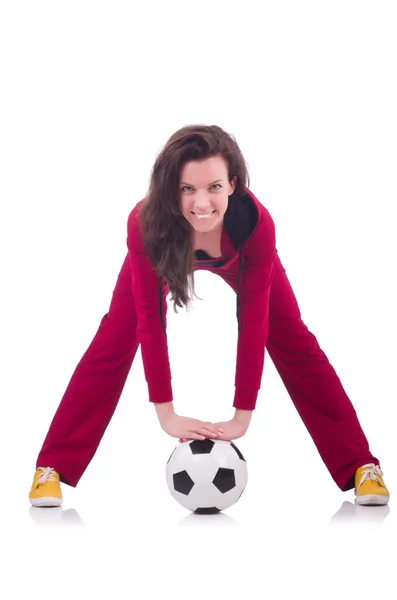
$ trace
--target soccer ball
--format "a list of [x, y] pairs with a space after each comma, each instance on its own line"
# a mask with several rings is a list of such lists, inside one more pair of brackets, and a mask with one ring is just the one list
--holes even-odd
[[217, 513], [235, 504], [241, 496], [246, 486], [248, 478], [247, 464], [241, 452], [232, 441], [207, 439], [203, 440], [194, 440], [183, 442], [176, 446], [166, 464], [166, 477], [168, 488], [173, 498], [190, 511], [204, 514]]

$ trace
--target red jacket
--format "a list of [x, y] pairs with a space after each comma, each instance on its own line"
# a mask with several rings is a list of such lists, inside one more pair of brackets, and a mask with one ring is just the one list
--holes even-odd
[[[234, 192], [229, 198], [228, 208], [225, 214], [221, 241], [222, 259], [212, 259], [202, 251], [196, 251], [194, 270], [206, 270], [219, 275], [233, 288], [237, 295], [237, 310], [238, 332], [234, 408], [254, 410], [262, 378], [265, 350], [269, 327], [269, 298], [276, 252], [275, 227], [272, 216], [247, 187], [243, 198]], [[127, 244], [132, 276], [132, 288], [138, 319], [137, 331], [149, 394], [149, 401], [157, 403], [173, 401], [166, 329], [167, 297], [169, 290], [165, 279], [157, 276], [148, 256], [144, 251], [139, 225], [139, 214], [140, 200], [129, 214], [127, 228]]]

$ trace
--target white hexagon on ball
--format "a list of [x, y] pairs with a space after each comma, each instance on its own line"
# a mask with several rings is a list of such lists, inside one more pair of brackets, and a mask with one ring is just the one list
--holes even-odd
[[168, 488], [173, 498], [188, 510], [198, 513], [215, 513], [223, 510], [235, 504], [241, 496], [247, 484], [248, 478], [247, 464], [241, 452], [232, 441], [207, 439], [203, 440], [193, 440], [181, 443], [173, 451], [166, 465], [166, 479]]

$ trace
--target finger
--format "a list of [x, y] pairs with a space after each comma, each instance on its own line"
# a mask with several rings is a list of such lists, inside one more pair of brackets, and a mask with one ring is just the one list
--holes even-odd
[[212, 426], [215, 430], [223, 432], [224, 430], [223, 426], [222, 428], [222, 423], [213, 423]]
[[209, 436], [207, 435], [205, 435], [198, 432], [189, 432], [188, 435], [187, 439], [191, 439], [202, 440]]
[[217, 428], [218, 429], [215, 425], [211, 424], [209, 425], [201, 425], [200, 428], [201, 429], [209, 431], [217, 432]]
[[223, 432], [225, 430], [216, 423], [205, 423], [203, 426], [203, 428], [208, 430], [211, 431], [219, 432], [219, 431]]
[[205, 422], [201, 424], [202, 426], [203, 427], [210, 430], [215, 429], [217, 429], [217, 427], [215, 423], [209, 422]]
[[218, 433], [217, 431], [212, 429], [208, 429], [203, 427], [204, 428], [200, 428], [199, 432], [206, 435], [213, 437], [217, 437]]

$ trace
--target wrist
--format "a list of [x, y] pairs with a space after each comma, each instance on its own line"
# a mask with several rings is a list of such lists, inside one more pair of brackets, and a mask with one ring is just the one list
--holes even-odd
[[240, 423], [244, 424], [248, 426], [250, 423], [252, 417], [253, 411], [254, 410], [236, 409], [235, 410], [234, 419]]
[[155, 403], [153, 403], [155, 407], [158, 419], [161, 425], [171, 416], [175, 414], [173, 403], [172, 400], [171, 402]]

